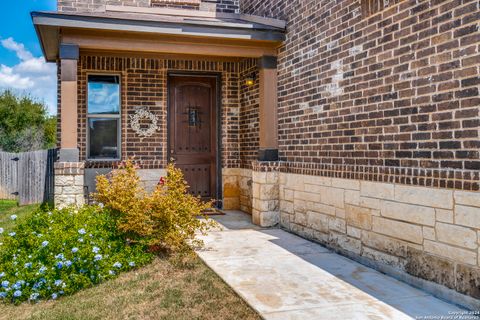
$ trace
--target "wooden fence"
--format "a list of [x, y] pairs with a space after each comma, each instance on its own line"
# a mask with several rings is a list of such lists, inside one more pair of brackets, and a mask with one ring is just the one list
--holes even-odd
[[21, 205], [49, 202], [53, 201], [54, 189], [54, 162], [57, 156], [57, 149], [45, 150], [21, 153], [14, 153], [0, 152], [0, 199], [17, 199]]

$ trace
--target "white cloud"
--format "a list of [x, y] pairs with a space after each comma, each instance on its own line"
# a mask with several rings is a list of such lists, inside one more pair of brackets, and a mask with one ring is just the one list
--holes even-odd
[[34, 57], [32, 53], [26, 49], [22, 43], [18, 43], [12, 38], [0, 40], [0, 44], [5, 48], [14, 52], [21, 62], [13, 66], [7, 66], [0, 63], [0, 89], [9, 89], [22, 94], [27, 94], [44, 102], [48, 107], [50, 113], [56, 114], [57, 88], [57, 84], [56, 65], [52, 63], [46, 63], [43, 57]]

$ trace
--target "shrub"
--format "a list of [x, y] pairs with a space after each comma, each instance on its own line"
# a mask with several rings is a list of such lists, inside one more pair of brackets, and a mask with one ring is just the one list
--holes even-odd
[[[206, 203], [187, 192], [188, 186], [184, 179], [182, 172], [171, 164], [167, 168], [167, 177], [163, 178], [152, 194], [147, 194], [141, 186], [139, 177], [136, 172], [136, 168], [132, 161], [128, 160], [120, 167], [108, 176], [97, 176], [97, 192], [93, 198], [100, 203], [117, 219], [118, 227], [126, 236], [135, 241], [139, 241], [148, 245], [173, 250], [182, 249], [188, 243], [201, 244], [195, 240], [195, 232], [206, 232], [213, 223], [202, 213], [213, 207], [211, 202]], [[205, 219], [196, 219], [201, 215]]]
[[144, 248], [138, 244], [128, 245], [121, 234], [115, 227], [115, 219], [99, 207], [93, 206], [86, 206], [80, 209], [68, 208], [61, 210], [54, 210], [50, 212], [39, 210], [19, 223], [12, 231], [2, 237], [3, 244], [0, 248], [0, 297], [9, 302], [18, 303], [27, 300], [33, 301], [55, 299], [63, 295], [67, 295], [117, 276], [120, 272], [129, 270], [146, 264], [151, 261], [152, 255], [145, 253]]

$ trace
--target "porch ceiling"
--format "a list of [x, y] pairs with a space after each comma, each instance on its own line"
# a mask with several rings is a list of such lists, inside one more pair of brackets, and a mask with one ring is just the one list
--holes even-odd
[[94, 50], [188, 54], [217, 56], [258, 57], [264, 55], [275, 55], [275, 50], [285, 39], [285, 29], [281, 21], [272, 21], [259, 17], [236, 15], [210, 15], [196, 13], [181, 15], [171, 10], [158, 13], [144, 12], [124, 12], [114, 10], [96, 13], [32, 12], [32, 17], [46, 60], [52, 62], [57, 60], [58, 56], [60, 43], [78, 44], [81, 49]]

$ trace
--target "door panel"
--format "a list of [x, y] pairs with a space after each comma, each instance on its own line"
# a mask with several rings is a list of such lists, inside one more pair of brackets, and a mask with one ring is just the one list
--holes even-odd
[[216, 191], [216, 149], [217, 144], [216, 127], [216, 111], [217, 97], [216, 78], [200, 76], [170, 76], [169, 81], [169, 155], [183, 172], [186, 180], [190, 187], [189, 192], [206, 200], [214, 199]]

